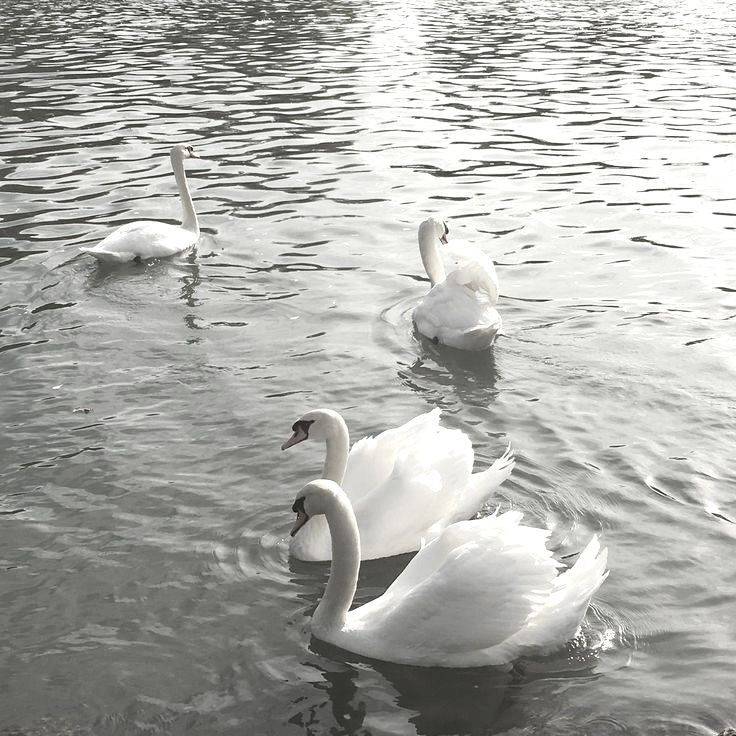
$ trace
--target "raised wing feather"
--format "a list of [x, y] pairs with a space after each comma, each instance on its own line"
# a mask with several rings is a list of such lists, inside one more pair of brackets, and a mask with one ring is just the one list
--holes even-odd
[[367, 493], [386, 481], [394, 469], [397, 456], [406, 446], [423, 442], [424, 438], [435, 433], [439, 427], [441, 410], [438, 408], [414, 418], [399, 427], [390, 429], [375, 436], [364, 438], [355, 443], [350, 451], [343, 484], [343, 488], [354, 504]]
[[498, 300], [499, 287], [495, 266], [491, 258], [477, 247], [463, 241], [453, 240], [444, 245], [441, 252], [445, 258], [451, 262], [453, 268], [448, 270], [447, 282], [465, 286], [474, 291], [484, 294], [495, 305]]
[[452, 512], [446, 518], [446, 524], [468, 519], [477, 513], [485, 501], [511, 474], [515, 465], [515, 457], [510, 444], [502, 456], [496, 459], [490, 467], [485, 470], [471, 475], [466, 488], [458, 495]]
[[426, 435], [421, 442], [408, 446], [398, 453], [393, 470], [388, 478], [353, 504], [361, 534], [362, 557], [397, 554], [419, 548], [424, 540], [433, 534], [429, 531], [436, 524], [446, 525], [446, 519], [451, 517], [467, 486], [472, 472], [473, 452], [469, 439], [462, 432], [439, 427], [437, 432]]
[[520, 634], [515, 643], [521, 647], [532, 647], [540, 651], [557, 646], [561, 642], [569, 640], [574, 636], [587, 609], [591, 598], [606, 579], [607, 549], [601, 547], [597, 536], [593, 536], [573, 567], [563, 573], [556, 578], [553, 591], [542, 607], [538, 609], [530, 619], [529, 624]]

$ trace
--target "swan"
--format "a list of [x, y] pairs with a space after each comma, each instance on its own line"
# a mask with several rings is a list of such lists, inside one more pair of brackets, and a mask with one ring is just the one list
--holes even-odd
[[366, 657], [403, 664], [424, 666], [469, 667], [506, 664], [526, 654], [542, 654], [556, 649], [575, 636], [592, 597], [607, 576], [607, 551], [594, 535], [572, 568], [558, 574], [560, 566], [546, 546], [549, 531], [521, 525], [522, 514], [515, 511], [451, 524], [419, 551], [381, 597], [349, 611], [355, 594], [360, 564], [359, 526], [347, 495], [335, 482], [319, 478], [300, 489], [291, 509], [298, 515], [291, 531], [292, 537], [315, 518], [324, 514], [331, 534], [333, 560], [325, 592], [314, 613], [311, 626], [312, 634], [318, 639]]
[[170, 158], [183, 208], [183, 217], [181, 226], [155, 221], [137, 221], [125, 224], [119, 227], [93, 248], [81, 248], [80, 252], [88, 254], [103, 262], [124, 262], [170, 256], [182, 251], [196, 243], [199, 237], [199, 227], [184, 169], [184, 158], [198, 158], [191, 145], [178, 144], [171, 147]]
[[[349, 496], [357, 517], [360, 530], [362, 559], [374, 559], [418, 550], [424, 541], [437, 534], [450, 523], [469, 518], [478, 512], [484, 500], [508, 478], [514, 466], [514, 457], [510, 448], [485, 471], [473, 474], [474, 453], [470, 440], [463, 431], [439, 426], [441, 410], [436, 408], [398, 427], [359, 441], [349, 451], [349, 434], [345, 421], [338, 412], [328, 409], [308, 411], [293, 424], [293, 434], [282, 446], [282, 451], [309, 438], [326, 441], [326, 454], [322, 476], [341, 485]], [[313, 561], [331, 560], [330, 536], [324, 517], [311, 520], [300, 536], [292, 539], [290, 552], [299, 559]]]
[[[430, 280], [431, 289], [413, 311], [413, 320], [418, 331], [426, 337], [448, 346], [468, 350], [484, 350], [492, 345], [502, 325], [502, 320], [495, 307], [498, 299], [498, 281], [493, 261], [476, 247], [466, 243], [448, 242], [447, 237], [449, 229], [445, 222], [435, 217], [431, 217], [421, 223], [418, 233], [420, 253], [425, 270]], [[454, 268], [446, 275], [439, 247], [440, 242], [444, 247], [443, 251], [453, 263]]]

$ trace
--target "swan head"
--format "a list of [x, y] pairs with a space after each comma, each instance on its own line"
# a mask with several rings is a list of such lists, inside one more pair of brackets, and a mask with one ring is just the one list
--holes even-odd
[[334, 506], [337, 498], [343, 493], [338, 485], [332, 481], [325, 479], [319, 479], [306, 484], [297, 494], [291, 510], [298, 515], [289, 535], [293, 537], [310, 518], [316, 515], [326, 514], [330, 508]]
[[326, 440], [330, 437], [334, 436], [339, 426], [344, 423], [341, 416], [335, 411], [328, 409], [317, 409], [308, 412], [298, 419], [292, 426], [292, 436], [280, 448], [284, 450], [307, 439]]
[[171, 148], [170, 154], [172, 158], [176, 157], [182, 160], [189, 158], [199, 158], [191, 145], [185, 144], [176, 144]]
[[449, 228], [446, 221], [433, 216], [427, 219], [420, 224], [419, 231], [419, 239], [420, 243], [424, 240], [428, 239], [430, 240], [439, 239], [442, 244], [447, 244], [447, 237], [449, 233]]

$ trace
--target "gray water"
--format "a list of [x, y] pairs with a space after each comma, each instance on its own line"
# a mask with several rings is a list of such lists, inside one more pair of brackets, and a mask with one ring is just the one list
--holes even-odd
[[[2, 411], [0, 517], [0, 734], [591, 734], [711, 734], [736, 721], [736, 469], [736, 192], [736, 2], [622, 0], [280, 2], [19, 0], [4, 3], [0, 37], [0, 399]], [[311, 642], [305, 627], [326, 579], [328, 566], [290, 561], [286, 542], [294, 493], [321, 469], [322, 448], [312, 442], [279, 452], [297, 416], [319, 405], [341, 410], [356, 440], [440, 405], [445, 425], [467, 431], [483, 469], [511, 442], [519, 459], [514, 474], [486, 506], [521, 509], [529, 523], [550, 527], [558, 556], [572, 555], [596, 532], [609, 548], [610, 577], [596, 596], [578, 640], [551, 656], [521, 660], [510, 669], [426, 670], [367, 661]], [[505, 328], [492, 351], [466, 355], [419, 341], [412, 331], [410, 311], [427, 288], [416, 244], [416, 227], [430, 213], [449, 218], [451, 234], [477, 242], [497, 263]], [[187, 165], [203, 235], [195, 251], [169, 260], [111, 268], [75, 254], [124, 222], [145, 217], [175, 221], [180, 212], [166, 152], [180, 140], [193, 144], [202, 158]], [[405, 556], [364, 564], [356, 600], [362, 603], [381, 593], [408, 562]]]

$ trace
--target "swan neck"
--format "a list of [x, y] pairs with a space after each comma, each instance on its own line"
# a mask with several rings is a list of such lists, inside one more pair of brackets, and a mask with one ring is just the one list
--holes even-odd
[[349, 434], [347, 426], [341, 416], [336, 414], [332, 419], [326, 438], [326, 454], [322, 477], [333, 481], [339, 485], [342, 485], [347, 465], [349, 452]]
[[341, 630], [345, 625], [346, 617], [356, 591], [360, 562], [360, 543], [357, 522], [350, 501], [341, 489], [333, 498], [333, 503], [326, 513], [326, 517], [331, 539], [332, 559], [330, 573], [325, 592], [313, 616], [312, 629], [318, 636]]
[[445, 280], [445, 271], [437, 243], [439, 239], [431, 233], [424, 230], [420, 230], [419, 235], [419, 246], [422, 262], [428, 277], [432, 286]]
[[172, 151], [171, 158], [171, 162], [182, 205], [182, 227], [198, 235], [199, 233], [199, 227], [197, 218], [189, 188], [185, 172], [183, 158], [176, 156]]

